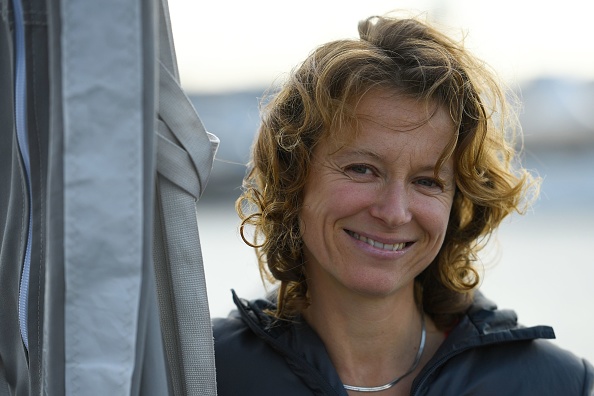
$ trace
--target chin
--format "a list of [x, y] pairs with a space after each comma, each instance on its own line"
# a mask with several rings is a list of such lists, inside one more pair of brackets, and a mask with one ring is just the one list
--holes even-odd
[[403, 283], [399, 281], [389, 281], [386, 276], [379, 279], [369, 279], [364, 281], [360, 280], [354, 282], [349, 286], [347, 286], [351, 291], [359, 295], [374, 298], [386, 298], [400, 293], [406, 290], [410, 290], [412, 292], [414, 289], [414, 279], [409, 282]]

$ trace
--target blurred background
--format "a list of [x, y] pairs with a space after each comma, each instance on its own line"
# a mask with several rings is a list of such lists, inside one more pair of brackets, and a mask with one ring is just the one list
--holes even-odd
[[333, 39], [357, 37], [357, 21], [371, 15], [380, 15], [396, 9], [410, 10], [411, 14], [425, 17], [453, 36], [464, 39], [466, 46], [495, 69], [522, 101], [523, 109], [520, 115], [525, 137], [524, 164], [543, 178], [541, 198], [525, 216], [513, 216], [504, 223], [489, 247], [481, 256], [485, 268], [481, 289], [502, 308], [513, 308], [524, 325], [548, 324], [555, 328], [558, 344], [594, 362], [594, 254], [588, 250], [594, 247], [594, 39], [594, 25], [583, 1], [575, 0], [544, 4], [518, 0], [481, 1], [465, 0], [435, 1], [396, 1], [370, 0], [346, 4], [338, 0], [288, 2], [259, 0], [206, 2], [170, 0], [169, 4], [182, 84], [192, 100], [207, 129], [218, 136], [221, 142], [208, 187], [198, 206], [201, 238], [212, 317], [225, 316], [232, 308], [230, 289], [235, 289], [243, 298], [257, 298], [265, 292], [259, 276], [253, 251], [242, 243], [237, 230], [238, 220], [234, 210], [251, 143], [259, 122], [258, 105], [265, 92], [283, 80], [291, 69], [305, 58], [314, 47]]

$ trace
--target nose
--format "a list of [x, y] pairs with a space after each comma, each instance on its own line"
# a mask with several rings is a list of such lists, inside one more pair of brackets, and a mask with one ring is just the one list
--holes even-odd
[[372, 216], [380, 220], [390, 227], [396, 227], [410, 222], [412, 218], [410, 207], [411, 201], [410, 197], [405, 185], [399, 181], [393, 183], [384, 185], [380, 191], [378, 191], [377, 196], [373, 204], [371, 205], [370, 212]]

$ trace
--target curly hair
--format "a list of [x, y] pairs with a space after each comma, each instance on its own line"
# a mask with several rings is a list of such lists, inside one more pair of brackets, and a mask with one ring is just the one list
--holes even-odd
[[[243, 192], [235, 204], [242, 223], [240, 231], [245, 242], [256, 249], [262, 278], [279, 283], [275, 317], [289, 320], [308, 306], [307, 283], [304, 275], [301, 231], [299, 225], [303, 186], [308, 176], [313, 149], [321, 139], [356, 129], [355, 107], [358, 100], [372, 88], [390, 88], [407, 97], [437, 104], [447, 109], [456, 128], [456, 133], [437, 164], [437, 168], [450, 157], [454, 160], [456, 189], [444, 242], [436, 258], [415, 280], [415, 297], [439, 328], [445, 330], [451, 327], [470, 304], [473, 291], [479, 283], [479, 274], [475, 266], [478, 251], [483, 247], [492, 232], [508, 214], [525, 210], [531, 192], [537, 193], [538, 181], [519, 165], [516, 147], [517, 121], [508, 94], [490, 70], [459, 43], [426, 23], [415, 18], [371, 17], [359, 23], [359, 39], [333, 41], [315, 49], [301, 65], [297, 67], [271, 100], [263, 107], [261, 125], [253, 147], [249, 170], [244, 181]], [[247, 225], [254, 230], [250, 237], [245, 236]]]

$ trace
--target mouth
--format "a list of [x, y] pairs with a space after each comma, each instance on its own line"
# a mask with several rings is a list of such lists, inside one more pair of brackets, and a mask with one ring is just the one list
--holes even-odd
[[412, 242], [407, 242], [390, 244], [386, 244], [379, 242], [367, 237], [359, 235], [359, 234], [349, 230], [345, 230], [350, 236], [358, 240], [368, 244], [371, 246], [384, 250], [389, 251], [399, 251], [412, 244]]

